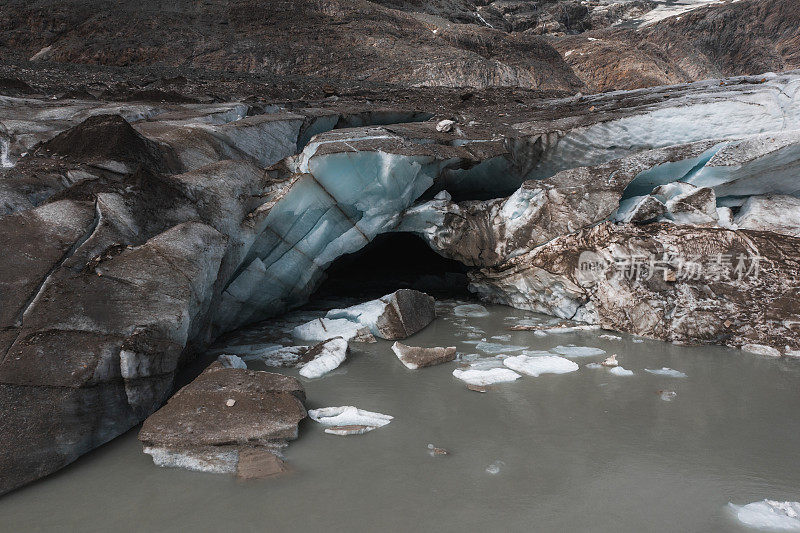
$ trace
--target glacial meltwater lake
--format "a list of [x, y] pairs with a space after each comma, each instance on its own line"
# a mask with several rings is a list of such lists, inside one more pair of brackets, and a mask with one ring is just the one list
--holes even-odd
[[[513, 324], [548, 322], [551, 318], [501, 306], [488, 306], [488, 316], [456, 317], [452, 310], [460, 301], [440, 301], [438, 320], [403, 343], [419, 346], [457, 346], [460, 354], [493, 358], [466, 341], [487, 341], [541, 351], [569, 345], [602, 348], [606, 355], [569, 358], [581, 367], [572, 373], [524, 376], [512, 383], [497, 384], [485, 393], [471, 391], [451, 374], [461, 362], [408, 371], [391, 351], [391, 341], [352, 345], [347, 362], [323, 378], [304, 381], [309, 408], [348, 405], [395, 416], [391, 424], [360, 436], [325, 435], [322, 426], [308, 419], [300, 424], [300, 437], [284, 451], [292, 472], [281, 477], [246, 482], [227, 476], [156, 467], [136, 439], [137, 428], [88, 455], [62, 471], [0, 499], [0, 531], [295, 531], [299, 532], [452, 531], [530, 531], [674, 532], [749, 531], [737, 522], [728, 502], [741, 505], [762, 500], [800, 501], [800, 360], [772, 359], [719, 347], [684, 347], [622, 335], [620, 340], [599, 337], [609, 333], [600, 330], [538, 335], [530, 331], [507, 331]], [[614, 353], [632, 376], [613, 375], [607, 368], [586, 368]], [[686, 377], [657, 376], [644, 370], [666, 367], [685, 373]], [[431, 456], [429, 444], [449, 450], [449, 456]], [[258, 328], [241, 338], [258, 339]], [[277, 370], [297, 377], [295, 368]]]

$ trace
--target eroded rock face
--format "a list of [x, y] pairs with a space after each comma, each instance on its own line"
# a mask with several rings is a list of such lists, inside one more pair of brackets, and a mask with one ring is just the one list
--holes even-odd
[[139, 439], [158, 465], [221, 473], [238, 472], [240, 476], [249, 478], [274, 474], [283, 470], [282, 462], [274, 455], [287, 445], [287, 441], [297, 438], [298, 424], [307, 414], [303, 404], [305, 396], [302, 386], [296, 379], [278, 374], [235, 368], [225, 368], [218, 362], [213, 364], [191, 383], [177, 392], [168, 403], [145, 421], [139, 434]]
[[[758, 344], [793, 350], [800, 344], [800, 331], [796, 326], [800, 317], [800, 287], [799, 280], [800, 240], [768, 232], [734, 231], [718, 228], [656, 224], [638, 226], [605, 224], [561, 237], [496, 267], [474, 271], [471, 275], [472, 287], [487, 300], [599, 325], [605, 328], [665, 340], [691, 344], [710, 343], [739, 347], [746, 344]], [[650, 258], [656, 258], [652, 268]]]

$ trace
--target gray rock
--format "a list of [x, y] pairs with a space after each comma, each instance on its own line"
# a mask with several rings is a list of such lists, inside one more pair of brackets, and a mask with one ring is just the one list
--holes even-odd
[[296, 379], [277, 374], [225, 367], [218, 361], [206, 369], [199, 377], [176, 393], [166, 405], [146, 419], [138, 436], [147, 454], [151, 454], [158, 466], [169, 466], [223, 473], [237, 471], [239, 476], [249, 478], [275, 474], [283, 470], [283, 462], [273, 456], [287, 445], [287, 441], [297, 438], [297, 425], [307, 414], [302, 402], [305, 397], [302, 387]]

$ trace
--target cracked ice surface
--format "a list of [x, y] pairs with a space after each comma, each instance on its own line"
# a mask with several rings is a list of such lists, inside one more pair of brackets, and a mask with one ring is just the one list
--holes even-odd
[[[800, 78], [784, 75], [766, 75], [768, 82], [743, 90], [732, 89], [707, 95], [688, 92], [662, 106], [654, 106], [640, 113], [572, 129], [558, 139], [549, 141], [549, 147], [536, 167], [528, 177], [536, 179], [545, 178], [567, 168], [596, 165], [640, 151], [710, 139], [738, 138], [770, 132], [800, 130]], [[693, 86], [700, 88], [703, 83]]]

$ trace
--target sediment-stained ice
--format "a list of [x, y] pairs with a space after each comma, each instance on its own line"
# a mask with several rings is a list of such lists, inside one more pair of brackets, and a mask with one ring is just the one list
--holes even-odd
[[309, 354], [313, 352], [313, 358], [302, 366], [299, 372], [301, 376], [308, 378], [318, 378], [336, 368], [345, 360], [348, 348], [348, 341], [341, 337], [335, 337], [309, 349]]
[[569, 357], [585, 357], [604, 355], [606, 352], [599, 348], [580, 346], [565, 346], [559, 345], [552, 349], [553, 352]]
[[663, 367], [660, 369], [645, 369], [645, 372], [656, 375], [668, 377], [679, 378], [686, 378], [687, 376], [686, 374], [680, 371], [676, 370], [667, 367]]
[[458, 368], [453, 371], [453, 376], [465, 382], [470, 385], [483, 386], [499, 383], [510, 382], [517, 380], [521, 375], [507, 368], [492, 368], [485, 370], [479, 370], [471, 368], [463, 369]]
[[537, 356], [521, 355], [508, 357], [503, 360], [503, 364], [512, 370], [535, 377], [547, 373], [560, 374], [574, 372], [580, 368], [577, 364], [565, 358], [552, 355], [541, 355]]
[[740, 522], [748, 527], [767, 530], [794, 531], [800, 531], [800, 502], [782, 502], [764, 499], [766, 500], [751, 503], [741, 506], [729, 503], [729, 507]]

